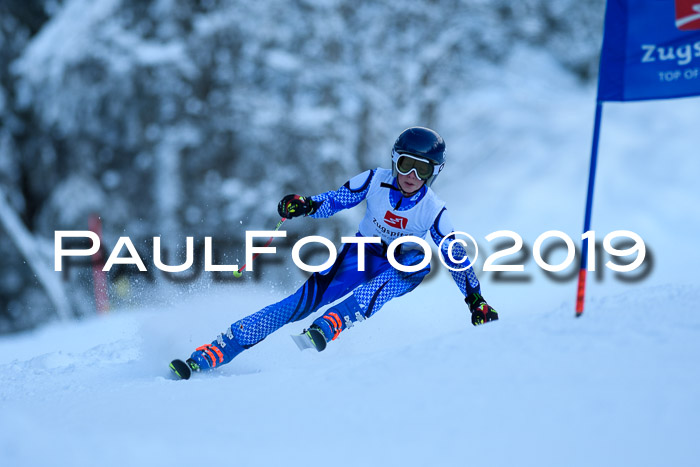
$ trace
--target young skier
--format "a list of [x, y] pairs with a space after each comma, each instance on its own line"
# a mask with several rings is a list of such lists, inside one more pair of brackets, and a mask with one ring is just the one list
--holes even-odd
[[[176, 360], [170, 366], [179, 377], [189, 378], [191, 371], [208, 370], [227, 363], [244, 350], [260, 342], [267, 336], [286, 324], [304, 319], [322, 307], [352, 292], [345, 300], [332, 306], [297, 338], [320, 352], [344, 330], [373, 315], [388, 301], [412, 291], [430, 271], [430, 264], [415, 272], [404, 272], [392, 267], [387, 258], [387, 248], [393, 239], [408, 235], [424, 238], [428, 232], [438, 247], [444, 237], [454, 231], [444, 204], [430, 188], [445, 164], [445, 143], [439, 134], [429, 128], [411, 127], [401, 133], [394, 144], [392, 152], [392, 170], [377, 168], [357, 175], [337, 190], [313, 196], [287, 195], [278, 204], [279, 215], [286, 218], [305, 216], [324, 218], [367, 201], [366, 212], [356, 235], [363, 237], [381, 237], [382, 243], [366, 244], [364, 272], [358, 270], [358, 244], [346, 242], [330, 269], [315, 273], [292, 295], [234, 323], [212, 343], [197, 348], [186, 363]], [[498, 319], [498, 314], [481, 296], [479, 283], [473, 268], [451, 273], [471, 312], [471, 323], [475, 325]], [[395, 259], [404, 266], [418, 265], [424, 258], [423, 250], [405, 248], [405, 243], [395, 251]], [[452, 256], [456, 261], [467, 260], [464, 264], [453, 263], [448, 254], [453, 237], [443, 243], [441, 253], [449, 265], [463, 267], [469, 264], [464, 250], [458, 242], [453, 245]]]

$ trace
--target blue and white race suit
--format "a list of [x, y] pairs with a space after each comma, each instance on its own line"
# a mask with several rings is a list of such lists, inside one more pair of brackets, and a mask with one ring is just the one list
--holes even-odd
[[[270, 334], [286, 324], [304, 319], [324, 306], [334, 302], [352, 292], [345, 300], [331, 307], [320, 317], [314, 321], [323, 331], [328, 341], [335, 339], [342, 331], [356, 322], [370, 317], [390, 300], [412, 291], [430, 271], [430, 264], [415, 272], [404, 272], [392, 267], [387, 258], [387, 245], [397, 238], [410, 235], [422, 238], [430, 236], [438, 247], [445, 236], [454, 231], [448, 217], [444, 202], [438, 198], [431, 188], [424, 186], [411, 196], [404, 196], [391, 170], [379, 168], [356, 175], [337, 190], [325, 192], [311, 197], [317, 208], [309, 217], [326, 218], [366, 201], [367, 208], [356, 235], [366, 237], [381, 237], [382, 244], [365, 244], [365, 271], [358, 271], [358, 244], [345, 243], [334, 264], [325, 271], [313, 273], [295, 293], [248, 316], [237, 321], [212, 344], [220, 348], [224, 356], [222, 363], [226, 363], [242, 351], [260, 342]], [[472, 267], [462, 271], [450, 271], [462, 295], [480, 291], [480, 285]], [[462, 264], [453, 262], [447, 253], [453, 237], [445, 241], [440, 252], [448, 265], [462, 268], [468, 264], [466, 253], [459, 243], [454, 243], [451, 256]], [[394, 254], [396, 261], [405, 266], [417, 265], [424, 259], [423, 249], [402, 248], [412, 244], [406, 243]]]

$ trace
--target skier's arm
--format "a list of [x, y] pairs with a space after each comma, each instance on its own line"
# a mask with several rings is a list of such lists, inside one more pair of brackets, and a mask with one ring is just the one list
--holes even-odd
[[[472, 324], [476, 325], [498, 319], [498, 315], [495, 310], [488, 305], [481, 294], [480, 284], [472, 267], [461, 271], [450, 270], [451, 275], [462, 293], [465, 297], [465, 301], [469, 307], [472, 314]], [[459, 242], [455, 242], [456, 237], [451, 237], [443, 242], [440, 251], [447, 265], [454, 269], [462, 269], [471, 264], [464, 247]], [[431, 237], [438, 247], [445, 237], [454, 231], [454, 230], [444, 207], [437, 217], [430, 230]], [[450, 247], [455, 261], [451, 260], [449, 255]]]
[[291, 218], [302, 216], [310, 216], [316, 218], [327, 218], [342, 210], [354, 207], [365, 199], [369, 190], [370, 183], [374, 174], [374, 170], [369, 170], [352, 178], [337, 190], [329, 191], [321, 194], [308, 197], [295, 194], [286, 195], [278, 204], [278, 212], [282, 217]]
[[317, 195], [311, 197], [315, 209], [309, 215], [314, 218], [327, 218], [343, 210], [356, 206], [365, 199], [369, 190], [370, 183], [374, 174], [374, 170], [368, 170], [350, 179], [342, 186], [338, 190], [330, 191]]
[[[456, 237], [452, 236], [443, 242], [440, 253], [449, 267], [462, 269], [471, 263], [467, 256], [467, 252], [459, 242], [455, 242]], [[480, 293], [480, 284], [472, 267], [462, 271], [458, 271], [450, 270], [451, 275], [462, 293], [465, 297], [474, 292]], [[445, 237], [454, 231], [445, 207], [438, 215], [430, 230], [430, 234], [433, 240], [438, 247]], [[448, 253], [450, 248], [452, 248], [452, 256], [457, 262], [451, 260]]]

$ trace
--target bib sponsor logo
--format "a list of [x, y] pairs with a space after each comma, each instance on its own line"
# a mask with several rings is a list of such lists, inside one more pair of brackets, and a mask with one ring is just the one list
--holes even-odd
[[384, 222], [391, 227], [399, 229], [405, 229], [408, 223], [408, 219], [394, 214], [390, 211], [386, 211], [384, 218]]

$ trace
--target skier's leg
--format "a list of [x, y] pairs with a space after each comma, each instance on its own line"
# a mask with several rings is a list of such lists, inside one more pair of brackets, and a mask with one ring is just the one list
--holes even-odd
[[270, 305], [234, 323], [212, 343], [196, 349], [190, 358], [202, 369], [212, 368], [227, 363], [244, 350], [258, 343], [270, 334], [288, 323], [302, 319], [327, 304], [343, 296], [353, 289], [365, 279], [366, 275], [357, 271], [357, 244], [346, 244], [331, 267], [325, 271], [313, 274], [295, 293], [280, 301]]
[[[335, 340], [342, 330], [352, 327], [355, 322], [363, 320], [371, 316], [387, 302], [393, 298], [401, 296], [415, 289], [430, 271], [429, 263], [426, 267], [414, 272], [404, 272], [394, 268], [387, 268], [371, 280], [354, 290], [352, 294], [340, 303], [332, 306], [319, 318], [315, 320], [313, 324], [321, 329], [327, 341]], [[422, 261], [424, 257], [423, 252], [418, 250], [411, 250], [396, 257], [397, 261], [406, 266], [416, 265]]]

